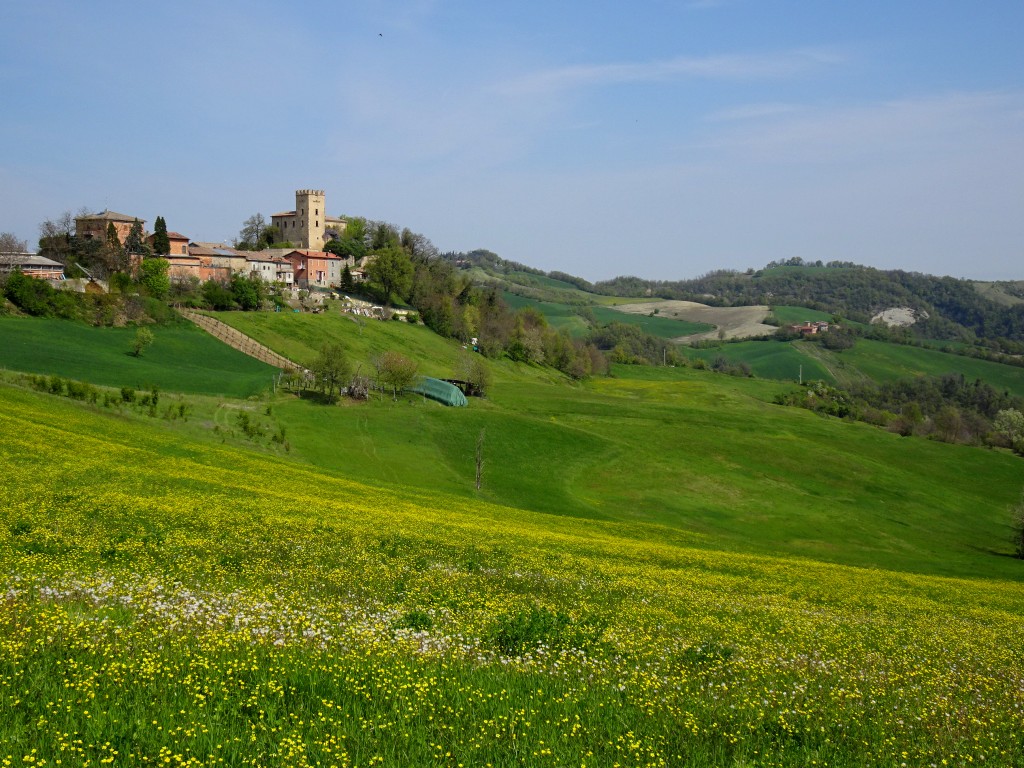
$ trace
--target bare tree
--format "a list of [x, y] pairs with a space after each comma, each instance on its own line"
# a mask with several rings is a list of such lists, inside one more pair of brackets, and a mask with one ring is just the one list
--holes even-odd
[[266, 219], [259, 213], [255, 213], [243, 222], [243, 226], [239, 233], [239, 238], [236, 242], [236, 247], [248, 249], [259, 249], [265, 238], [264, 238], [267, 227]]
[[6, 232], [0, 233], [0, 253], [21, 253], [27, 251], [27, 245], [26, 241], [20, 239], [12, 233]]
[[468, 383], [471, 388], [471, 393], [481, 396], [485, 395], [491, 383], [491, 374], [489, 366], [478, 353], [462, 353], [458, 360], [455, 373], [457, 378]]

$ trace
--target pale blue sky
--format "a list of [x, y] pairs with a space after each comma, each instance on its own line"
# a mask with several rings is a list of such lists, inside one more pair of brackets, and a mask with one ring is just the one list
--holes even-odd
[[148, 219], [163, 215], [171, 228], [198, 240], [231, 240], [247, 216], [292, 208], [296, 188], [324, 188], [329, 212], [384, 219], [423, 233], [443, 250], [491, 249], [506, 258], [599, 280], [620, 274], [675, 280], [718, 268], [757, 267], [777, 258], [833, 259], [965, 277], [1024, 280], [1024, 2], [1003, 0], [965, 2], [685, 0], [497, 3], [435, 0], [384, 2], [12, 2], [1, 5], [0, 228], [36, 243], [38, 222], [67, 210], [108, 208]]

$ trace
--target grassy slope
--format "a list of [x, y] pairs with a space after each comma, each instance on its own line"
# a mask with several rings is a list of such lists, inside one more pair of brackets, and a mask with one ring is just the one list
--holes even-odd
[[[666, 339], [713, 330], [710, 324], [685, 321], [657, 315], [652, 316], [622, 312], [605, 305], [590, 305], [585, 308], [592, 313], [599, 324], [606, 324], [615, 322], [638, 326], [651, 335]], [[505, 292], [502, 297], [511, 308], [516, 309], [531, 306], [539, 310], [553, 327], [564, 330], [577, 337], [585, 335], [589, 329], [587, 324], [578, 314], [579, 308], [562, 303], [534, 300], [511, 293]]]
[[744, 362], [748, 364], [755, 376], [771, 379], [796, 381], [799, 377], [802, 365], [804, 381], [815, 379], [832, 380], [832, 376], [828, 372], [818, 361], [800, 351], [800, 347], [791, 343], [771, 341], [749, 341], [724, 344], [716, 347], [704, 348], [681, 347], [680, 351], [691, 359], [702, 359], [711, 364], [719, 355], [734, 364]]
[[[486, 429], [484, 498], [511, 506], [565, 516], [656, 523], [708, 536], [718, 546], [739, 550], [801, 554], [832, 561], [952, 574], [1009, 573], [1010, 565], [985, 553], [1005, 546], [1005, 509], [1019, 494], [1020, 462], [1009, 455], [897, 437], [867, 426], [847, 424], [768, 404], [780, 384], [768, 381], [742, 380], [686, 369], [616, 368], [616, 377], [574, 386], [547, 370], [505, 362], [492, 365], [496, 382], [489, 400], [473, 400], [469, 409], [446, 409], [419, 398], [329, 408], [287, 397], [274, 404], [275, 419], [285, 428], [294, 454], [313, 464], [376, 483], [472, 496], [474, 443], [481, 429]], [[422, 361], [423, 372], [445, 376], [462, 353], [458, 345], [406, 324], [370, 322], [361, 327], [340, 315], [237, 314], [224, 318], [278, 350], [305, 360], [325, 341], [341, 342], [354, 360], [368, 360], [373, 352], [396, 348]]]
[[551, 326], [560, 330], [564, 330], [574, 337], [581, 337], [587, 334], [589, 330], [587, 323], [578, 313], [578, 309], [567, 304], [539, 301], [520, 296], [506, 291], [502, 293], [502, 297], [509, 307], [515, 310], [530, 306], [540, 311]]
[[606, 323], [617, 322], [638, 325], [646, 332], [657, 337], [667, 339], [713, 330], [713, 326], [705, 323], [693, 322], [657, 315], [640, 315], [623, 312], [606, 307], [594, 307], [594, 315], [600, 323]]
[[[720, 546], [742, 550], [786, 552], [841, 562], [957, 574], [1019, 572], [986, 552], [1006, 546], [1006, 507], [1019, 495], [1020, 461], [1007, 454], [897, 437], [876, 428], [828, 420], [803, 411], [769, 405], [779, 383], [734, 378], [686, 369], [616, 368], [616, 377], [576, 386], [553, 382], [539, 369], [507, 363], [494, 366], [496, 383], [487, 401], [473, 400], [469, 409], [446, 409], [419, 398], [326, 408], [302, 400], [281, 401], [274, 410], [288, 426], [294, 453], [319, 466], [378, 482], [472, 496], [474, 443], [481, 429], [486, 429], [485, 498], [499, 503], [564, 516], [653, 522], [707, 535]], [[265, 315], [233, 315], [270, 346], [294, 331], [353, 348], [378, 346], [405, 335], [410, 343], [450, 345], [415, 328], [389, 323], [368, 324], [362, 332], [341, 317]]]
[[814, 322], [819, 321], [832, 321], [832, 313], [795, 306], [775, 306], [771, 308], [773, 314], [783, 326], [800, 323], [808, 321]]
[[1024, 396], [1024, 368], [970, 358], [933, 349], [898, 345], [861, 338], [852, 349], [839, 352], [831, 352], [809, 342], [780, 343], [773, 341], [736, 342], [706, 349], [680, 348], [689, 358], [701, 358], [710, 362], [720, 355], [732, 363], [747, 362], [756, 376], [784, 380], [797, 380], [799, 365], [803, 365], [803, 380], [819, 379], [838, 383], [842, 386], [854, 381], [867, 379], [882, 382], [924, 374], [938, 376], [953, 373], [961, 374], [969, 381], [980, 379], [1001, 390], [1005, 389], [1018, 396]]
[[[185, 441], [163, 430], [97, 415], [73, 403], [0, 386], [0, 457], [7, 469], [0, 480], [0, 585], [6, 600], [0, 630], [0, 761], [141, 764], [313, 765], [317, 764], [474, 765], [612, 765], [922, 765], [946, 758], [952, 764], [1014, 765], [1024, 747], [1019, 653], [1024, 586], [1005, 582], [943, 579], [714, 552], [714, 542], [649, 525], [558, 519], [437, 494], [360, 484], [285, 460]], [[659, 405], [758, 394], [749, 381], [731, 393], [683, 387], [666, 373], [602, 383], [622, 398]], [[560, 619], [539, 629], [522, 645], [512, 646], [529, 611]], [[426, 629], [413, 635], [405, 622], [413, 615]]]
[[1, 317], [0, 322], [0, 366], [21, 371], [58, 375], [108, 386], [157, 387], [171, 391], [244, 397], [259, 393], [270, 386], [275, 369], [228, 347], [192, 325], [186, 323], [151, 327], [155, 338], [154, 343], [138, 359], [130, 354], [135, 328], [98, 328], [79, 323], [55, 319]]
[[889, 381], [923, 373], [938, 376], [950, 373], [961, 373], [969, 381], [980, 379], [999, 389], [1005, 389], [1018, 396], [1024, 396], [1024, 368], [1012, 366], [945, 353], [937, 350], [888, 344], [870, 340], [859, 340], [853, 348], [839, 353], [839, 357], [876, 381]]

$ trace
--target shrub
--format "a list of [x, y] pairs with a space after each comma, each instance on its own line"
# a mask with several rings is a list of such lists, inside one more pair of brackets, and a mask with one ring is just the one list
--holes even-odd
[[396, 629], [411, 629], [415, 631], [424, 631], [433, 627], [433, 621], [429, 614], [421, 610], [415, 609], [409, 611], [399, 618], [395, 626]]
[[497, 648], [504, 654], [510, 656], [519, 655], [543, 643], [550, 645], [559, 645], [560, 636], [570, 623], [569, 615], [534, 605], [528, 608], [502, 615], [492, 633], [492, 639]]

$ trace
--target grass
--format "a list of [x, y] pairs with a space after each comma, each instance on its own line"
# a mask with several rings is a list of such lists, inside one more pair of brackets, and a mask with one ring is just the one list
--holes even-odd
[[589, 325], [579, 313], [584, 307], [576, 307], [566, 304], [533, 300], [507, 291], [502, 294], [502, 298], [511, 309], [518, 310], [527, 307], [532, 307], [538, 310], [552, 327], [568, 332], [573, 337], [583, 337], [589, 332]]
[[820, 379], [846, 386], [858, 381], [870, 380], [884, 382], [921, 375], [941, 376], [948, 374], [960, 374], [970, 381], [979, 379], [1000, 390], [1006, 390], [1017, 396], [1024, 396], [1024, 368], [977, 359], [929, 348], [899, 345], [859, 338], [852, 349], [832, 353], [815, 343], [800, 341], [789, 343], [770, 341], [735, 342], [709, 348], [681, 348], [680, 352], [692, 359], [699, 358], [709, 362], [720, 356], [732, 363], [746, 362], [757, 377], [784, 380], [796, 380], [802, 365], [804, 380]]
[[[223, 764], [272, 766], [373, 765], [805, 766], [966, 764], [1017, 765], [1024, 746], [1021, 706], [1024, 584], [1008, 579], [1018, 561], [975, 553], [977, 578], [947, 578], [828, 564], [805, 558], [727, 551], [718, 536], [636, 521], [570, 519], [492, 504], [482, 499], [373, 482], [227, 446], [196, 442], [146, 424], [108, 417], [64, 400], [0, 386], [0, 461], [0, 594], [0, 764]], [[692, 442], [693, 473], [683, 464], [659, 479], [663, 498], [694, 491], [694, 481], [707, 472], [706, 498], [732, 494], [713, 465], [741, 464], [766, 499], [783, 499], [797, 539], [829, 538], [842, 517], [842, 546], [857, 548], [857, 531], [871, 527], [891, 559], [904, 557], [911, 541], [941, 564], [950, 533], [969, 549], [987, 527], [1017, 466], [984, 452], [894, 438], [899, 451], [861, 456], [855, 467], [835, 462], [877, 445], [875, 432], [801, 415], [770, 419], [776, 430], [756, 437], [766, 383], [741, 380], [714, 387], [676, 371], [644, 369], [576, 391], [547, 392], [532, 418], [569, 422], [577, 438], [618, 413], [609, 430], [621, 436], [629, 420], [647, 421], [679, 445]], [[800, 456], [817, 459], [822, 500], [801, 493]], [[937, 512], [921, 537], [897, 532], [923, 524], [913, 510], [927, 492]], [[778, 525], [746, 512], [734, 518], [753, 539]], [[537, 401], [536, 383], [516, 388], [499, 407]], [[849, 444], [823, 456], [813, 449], [816, 432]], [[956, 516], [941, 511], [949, 493], [959, 493]], [[746, 421], [749, 443], [736, 442], [737, 423]], [[369, 407], [362, 415], [376, 423], [386, 409]], [[720, 434], [701, 422], [713, 410]], [[910, 484], [900, 496], [889, 484]]]
[[115, 328], [92, 327], [81, 323], [57, 319], [0, 317], [0, 335], [5, 341], [0, 347], [0, 367], [41, 374], [53, 374], [112, 387], [128, 386], [148, 389], [155, 385], [164, 390], [241, 397], [257, 394], [269, 388], [276, 369], [249, 357], [225, 345], [189, 323], [149, 326], [155, 337], [154, 342], [139, 358], [131, 355], [132, 344], [136, 331], [135, 327]]
[[519, 309], [532, 306], [542, 313], [551, 326], [568, 332], [575, 337], [585, 336], [590, 327], [580, 314], [581, 311], [592, 314], [597, 324], [621, 323], [638, 326], [648, 333], [659, 338], [668, 339], [712, 330], [713, 326], [703, 323], [690, 322], [656, 315], [645, 315], [622, 312], [605, 305], [591, 305], [579, 307], [553, 302], [538, 301], [507, 292], [502, 296], [511, 309]]
[[792, 306], [772, 306], [772, 313], [783, 327], [798, 323], [823, 321], [831, 322], [833, 317], [832, 313], [800, 307]]
[[637, 325], [646, 332], [659, 338], [669, 339], [713, 330], [714, 326], [705, 323], [693, 322], [656, 315], [640, 315], [623, 312], [607, 307], [594, 307], [593, 310], [598, 322], [602, 324], [616, 322]]
[[861, 339], [852, 349], [841, 352], [839, 356], [850, 365], [876, 381], [890, 381], [910, 376], [924, 374], [938, 376], [950, 373], [961, 374], [969, 381], [980, 379], [1001, 390], [1005, 389], [1015, 395], [1024, 397], [1024, 368], [961, 356], [925, 348], [887, 344], [883, 342]]
[[[273, 403], [276, 416], [286, 427], [293, 455], [325, 469], [409, 489], [438, 490], [473, 499], [475, 440], [486, 429], [485, 500], [566, 517], [651, 522], [713, 537], [722, 546], [750, 552], [785, 552], [843, 563], [967, 576], [988, 568], [1006, 578], [1013, 568], [985, 553], [1000, 547], [1004, 508], [1018, 493], [1019, 460], [1010, 455], [897, 437], [880, 429], [824, 419], [807, 412], [768, 404], [783, 385], [769, 380], [745, 380], [689, 369], [617, 367], [615, 377], [572, 386], [546, 369], [504, 361], [490, 363], [495, 381], [487, 400], [472, 399], [469, 409], [448, 409], [416, 397], [329, 408], [294, 397]], [[341, 344], [355, 360], [367, 359], [373, 352], [395, 347], [421, 361], [424, 372], [441, 376], [463, 351], [419, 326], [375, 321], [358, 326], [342, 315], [230, 314], [225, 319], [273, 348], [300, 359], [326, 340]], [[815, 361], [785, 343], [724, 344], [722, 351], [782, 347], [805, 365], [805, 379], [813, 378]], [[979, 511], [968, 521], [960, 514], [964, 507]], [[880, 513], [897, 499], [897, 513]]]
[[801, 369], [804, 381], [817, 379], [830, 381], [834, 378], [819, 361], [803, 352], [801, 345], [793, 343], [770, 341], [726, 342], [718, 346], [702, 348], [681, 347], [679, 351], [690, 359], [701, 359], [711, 364], [717, 357], [722, 357], [732, 364], [747, 363], [754, 375], [761, 378], [796, 381], [801, 377]]
[[260, 313], [230, 312], [214, 313], [215, 317], [297, 362], [308, 365], [318, 355], [323, 344], [332, 340], [341, 341], [354, 366], [361, 365], [367, 370], [375, 354], [388, 350], [399, 352], [421, 362], [421, 373], [432, 376], [450, 377], [461, 349], [458, 344], [441, 338], [424, 326], [411, 326], [406, 323], [359, 318], [340, 312], [328, 301], [328, 312], [322, 315], [303, 313]]

